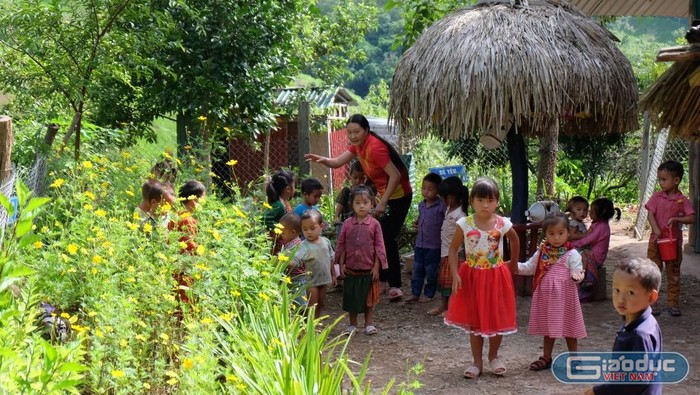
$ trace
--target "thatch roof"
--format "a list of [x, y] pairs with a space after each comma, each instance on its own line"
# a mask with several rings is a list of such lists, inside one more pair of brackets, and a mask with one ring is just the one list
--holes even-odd
[[640, 102], [641, 110], [648, 110], [653, 114], [659, 114], [655, 123], [662, 127], [670, 126], [670, 134], [692, 140], [700, 140], [700, 45], [696, 46], [693, 52], [693, 46], [689, 46], [686, 54], [680, 54], [685, 59], [676, 62], [653, 83], [643, 96]]
[[564, 133], [595, 135], [630, 131], [637, 127], [637, 88], [629, 62], [615, 45], [612, 34], [565, 2], [529, 0], [529, 7], [515, 8], [507, 0], [484, 3], [452, 13], [429, 27], [399, 61], [392, 83], [390, 113], [404, 132], [412, 127], [412, 133], [425, 134], [432, 128], [445, 137], [454, 138], [492, 129], [501, 129], [509, 117], [530, 135], [539, 135], [558, 118]]

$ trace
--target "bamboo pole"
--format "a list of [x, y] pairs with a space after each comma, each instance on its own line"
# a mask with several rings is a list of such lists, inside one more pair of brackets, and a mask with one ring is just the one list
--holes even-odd
[[12, 121], [10, 117], [6, 116], [0, 116], [0, 185], [4, 185], [12, 176], [12, 165], [11, 158], [14, 138], [13, 133]]

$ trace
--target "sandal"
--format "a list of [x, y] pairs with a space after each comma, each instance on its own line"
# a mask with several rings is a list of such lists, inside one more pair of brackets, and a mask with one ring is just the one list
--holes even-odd
[[446, 310], [444, 310], [442, 306], [437, 306], [427, 311], [427, 314], [433, 316], [438, 316], [446, 312]]
[[490, 361], [490, 363], [491, 367], [494, 374], [498, 376], [501, 376], [505, 374], [507, 370], [506, 369], [505, 365], [501, 359], [497, 357]]
[[367, 325], [364, 331], [365, 335], [373, 335], [377, 333], [377, 329], [376, 327], [372, 325]]
[[681, 310], [677, 307], [669, 307], [668, 310], [670, 316], [672, 316], [677, 317], [682, 315], [682, 314]]
[[355, 327], [357, 326], [349, 325], [345, 328], [345, 329], [341, 334], [341, 335], [346, 336], [350, 336], [354, 334], [357, 328]]
[[474, 364], [470, 364], [465, 370], [463, 374], [464, 378], [471, 379], [477, 379], [481, 374], [481, 370], [475, 365]]
[[530, 364], [529, 369], [532, 371], [539, 371], [543, 370], [550, 369], [552, 364], [552, 358], [550, 357], [541, 356], [538, 360], [535, 361]]
[[388, 293], [389, 298], [390, 302], [396, 302], [402, 299], [403, 295], [401, 289], [399, 288], [391, 288]]

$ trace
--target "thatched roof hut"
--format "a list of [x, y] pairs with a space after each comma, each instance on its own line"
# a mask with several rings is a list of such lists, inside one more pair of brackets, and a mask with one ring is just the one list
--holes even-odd
[[[641, 109], [649, 111], [653, 114], [657, 114], [656, 123], [662, 127], [670, 127], [670, 134], [690, 140], [700, 140], [700, 45], [696, 44], [685, 47], [661, 51], [657, 60], [669, 60], [678, 59], [670, 68], [659, 77], [645, 93], [640, 102]], [[670, 51], [675, 52], [674, 56], [669, 54]]]
[[617, 48], [610, 33], [591, 19], [566, 3], [557, 1], [531, 0], [528, 6], [514, 8], [509, 0], [491, 0], [454, 12], [431, 26], [404, 55], [398, 64], [392, 83], [390, 113], [404, 133], [424, 134], [431, 130], [452, 139], [493, 129], [498, 130], [510, 120], [528, 135], [540, 135], [558, 121], [563, 132], [591, 135], [626, 132], [637, 128], [637, 88], [629, 62]]

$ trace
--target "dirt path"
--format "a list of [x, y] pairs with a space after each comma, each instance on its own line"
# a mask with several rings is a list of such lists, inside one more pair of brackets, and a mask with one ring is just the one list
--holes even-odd
[[[425, 312], [440, 302], [408, 305], [387, 303], [383, 300], [377, 310], [375, 322], [380, 332], [375, 336], [355, 335], [350, 341], [349, 354], [360, 363], [370, 351], [372, 356], [369, 368], [369, 376], [376, 391], [394, 378], [397, 383], [413, 381], [417, 376], [407, 373], [418, 364], [422, 364], [425, 370], [416, 378], [424, 385], [414, 393], [423, 394], [519, 394], [524, 393], [547, 394], [581, 394], [587, 386], [566, 385], [557, 381], [549, 371], [531, 372], [527, 366], [541, 354], [542, 338], [527, 336], [527, 323], [530, 307], [530, 297], [517, 297], [518, 333], [504, 338], [500, 353], [509, 371], [504, 377], [496, 377], [486, 369], [481, 378], [475, 381], [463, 379], [462, 372], [471, 358], [468, 336], [463, 331], [445, 326], [440, 318], [428, 316]], [[697, 394], [700, 383], [700, 373], [694, 368], [700, 361], [700, 342], [696, 334], [700, 332], [700, 280], [700, 254], [685, 254], [682, 269], [682, 317], [671, 317], [665, 313], [657, 317], [663, 333], [665, 351], [679, 352], [687, 358], [690, 364], [690, 374], [681, 384], [664, 386], [664, 394]], [[579, 341], [580, 351], [610, 351], [621, 322], [609, 299], [582, 305], [589, 338]], [[608, 290], [615, 262], [637, 256], [646, 256], [646, 241], [639, 242], [629, 236], [626, 228], [630, 224], [622, 222], [613, 226], [613, 233], [607, 264]], [[328, 296], [326, 313], [333, 317], [341, 314], [341, 293], [332, 293]], [[404, 273], [404, 294], [409, 293], [410, 273]], [[564, 340], [557, 340], [555, 354], [566, 351]], [[661, 301], [666, 301], [662, 290]], [[399, 392], [395, 386], [391, 393]]]

